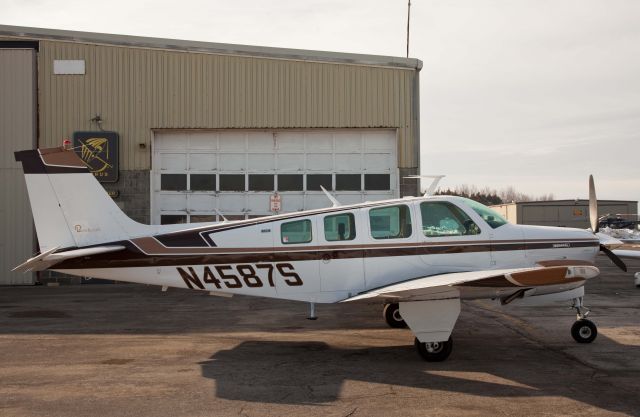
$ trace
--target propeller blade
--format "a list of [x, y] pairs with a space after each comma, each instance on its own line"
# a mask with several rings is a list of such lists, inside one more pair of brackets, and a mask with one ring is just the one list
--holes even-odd
[[593, 232], [596, 233], [598, 232], [598, 210], [597, 199], [596, 195], [595, 190], [594, 180], [592, 174], [589, 177], [589, 215], [590, 225]]
[[600, 249], [606, 256], [610, 258], [615, 265], [625, 272], [627, 272], [627, 268], [624, 262], [615, 254], [605, 246], [601, 244]]

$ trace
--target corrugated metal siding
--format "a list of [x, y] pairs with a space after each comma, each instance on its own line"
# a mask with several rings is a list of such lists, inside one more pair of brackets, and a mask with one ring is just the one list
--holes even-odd
[[0, 49], [0, 113], [0, 184], [2, 184], [0, 197], [0, 285], [33, 284], [33, 274], [14, 273], [9, 270], [31, 257], [33, 249], [33, 227], [22, 168], [14, 159], [14, 151], [33, 148], [35, 141], [35, 55], [33, 50]]
[[[418, 116], [413, 114], [413, 85], [418, 72], [414, 70], [354, 65], [308, 62], [195, 53], [50, 41], [41, 41], [39, 63], [41, 146], [58, 146], [63, 138], [71, 136], [74, 131], [96, 129], [89, 120], [98, 113], [104, 119], [103, 129], [117, 131], [121, 136], [121, 169], [150, 169], [151, 129], [201, 128], [206, 129], [233, 128], [354, 128], [382, 127], [398, 129], [399, 167], [417, 167], [419, 162], [417, 123]], [[53, 75], [54, 59], [85, 59], [86, 75]], [[139, 149], [139, 143], [147, 143], [147, 149]]]

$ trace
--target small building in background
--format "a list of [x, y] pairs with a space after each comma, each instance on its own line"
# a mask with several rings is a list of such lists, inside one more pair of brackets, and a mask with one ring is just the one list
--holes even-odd
[[[589, 201], [585, 199], [578, 199], [574, 200], [537, 201], [525, 202], [517, 202], [491, 206], [510, 222], [516, 224], [551, 226], [589, 228]], [[638, 214], [638, 201], [613, 200], [598, 200], [598, 217], [610, 214]]]

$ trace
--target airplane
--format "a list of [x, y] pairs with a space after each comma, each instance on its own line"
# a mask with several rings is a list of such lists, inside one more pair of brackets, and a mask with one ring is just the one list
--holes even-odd
[[15, 159], [22, 163], [40, 250], [39, 254], [13, 269], [23, 272], [49, 270], [72, 275], [162, 286], [193, 289], [226, 296], [237, 294], [309, 302], [311, 319], [316, 319], [315, 303], [381, 302], [386, 323], [392, 327], [408, 327], [415, 336], [414, 346], [424, 361], [443, 361], [449, 357], [453, 344], [451, 335], [461, 309], [461, 300], [494, 299], [504, 305], [514, 303], [541, 305], [554, 301], [570, 301], [578, 316], [570, 332], [577, 343], [591, 343], [597, 336], [597, 326], [587, 318], [589, 311], [583, 304], [585, 282], [600, 274], [593, 260], [601, 251], [624, 270], [624, 262], [610, 250], [621, 242], [597, 233], [597, 203], [592, 176], [590, 180], [591, 230], [510, 224], [492, 209], [466, 198], [449, 196], [424, 196], [342, 205], [325, 190], [332, 207], [244, 220], [170, 225], [144, 225], [131, 220], [118, 207], [72, 149], [64, 147], [15, 151]]

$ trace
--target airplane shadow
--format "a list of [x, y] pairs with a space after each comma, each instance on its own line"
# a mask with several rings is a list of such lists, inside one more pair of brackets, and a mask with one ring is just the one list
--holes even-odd
[[[557, 356], [559, 354], [528, 346], [518, 352], [508, 352], [500, 347], [500, 341], [496, 340], [483, 348], [474, 350], [474, 343], [468, 339], [456, 347], [449, 361], [441, 363], [427, 363], [420, 359], [412, 346], [374, 347], [355, 349], [336, 348], [319, 341], [298, 342], [282, 341], [246, 341], [229, 350], [216, 352], [208, 361], [200, 363], [203, 377], [215, 380], [215, 393], [217, 397], [232, 400], [297, 405], [320, 405], [334, 402], [340, 398], [345, 382], [352, 381], [407, 387], [428, 390], [433, 396], [433, 391], [455, 392], [485, 397], [565, 397], [611, 411], [632, 413], [640, 409], [637, 391], [633, 399], [627, 393], [605, 391], [607, 384], [598, 384], [592, 369]], [[502, 360], [479, 360], [478, 352], [486, 351]]]

